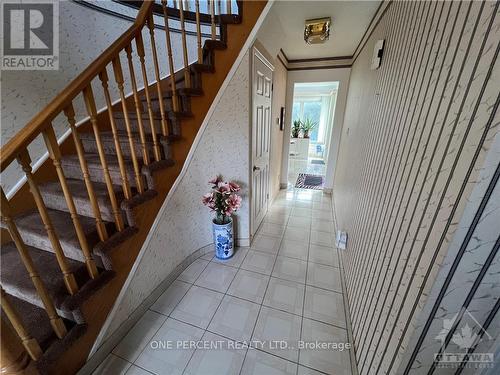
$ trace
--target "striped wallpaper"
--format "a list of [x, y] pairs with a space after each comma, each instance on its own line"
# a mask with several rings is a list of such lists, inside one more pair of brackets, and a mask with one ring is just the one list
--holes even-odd
[[[467, 374], [480, 373], [470, 361], [471, 368], [462, 368], [460, 359], [445, 369], [435, 357], [435, 353], [491, 353], [500, 334], [500, 255], [498, 251], [500, 227], [500, 137], [499, 132], [500, 68], [499, 64], [500, 26], [499, 2], [487, 1], [393, 1], [389, 5], [353, 64], [334, 187], [334, 197], [338, 227], [348, 232], [349, 242], [343, 258], [357, 364], [360, 374]], [[374, 43], [379, 39], [386, 39], [381, 68], [375, 71], [369, 70]]]

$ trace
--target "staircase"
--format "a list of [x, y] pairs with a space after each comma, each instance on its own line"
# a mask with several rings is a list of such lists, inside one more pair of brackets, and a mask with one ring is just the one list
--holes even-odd
[[[106, 50], [42, 111], [0, 150], [0, 171], [4, 172], [11, 164], [19, 164], [27, 181], [10, 199], [1, 189], [2, 242], [1, 253], [1, 373], [38, 373], [73, 374], [82, 366], [135, 260], [162, 203], [179, 173], [196, 134], [216, 94], [262, 10], [266, 2], [209, 2], [200, 8], [199, 2], [148, 2], [128, 2], [140, 8], [134, 24]], [[173, 20], [179, 23], [182, 38], [184, 67], [174, 72], [169, 24]], [[42, 135], [49, 158], [34, 172], [28, 146]], [[196, 26], [197, 61], [189, 64], [186, 31], [186, 23]], [[58, 143], [52, 123], [63, 115], [71, 136]], [[157, 46], [158, 33], [165, 33], [167, 55], [160, 57]], [[88, 116], [77, 119], [75, 103], [82, 99]], [[101, 90], [106, 106], [98, 109], [96, 90]], [[171, 74], [162, 79], [159, 72], [167, 63]], [[210, 29], [210, 38], [203, 40], [202, 27]], [[154, 24], [158, 17], [163, 18], [163, 28]], [[147, 64], [153, 67], [154, 76], [150, 78]]]

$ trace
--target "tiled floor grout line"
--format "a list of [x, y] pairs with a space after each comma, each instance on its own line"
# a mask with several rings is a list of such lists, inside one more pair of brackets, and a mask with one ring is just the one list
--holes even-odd
[[[263, 303], [258, 303], [254, 301], [241, 297], [226, 293], [223, 293], [219, 291], [202, 286], [192, 284], [192, 286], [221, 294], [229, 297], [263, 306], [269, 308], [299, 317], [304, 316], [292, 312], [275, 307], [267, 305]], [[308, 286], [320, 289], [326, 291], [342, 295], [342, 293], [327, 289], [323, 288], [316, 287], [312, 285], [305, 284], [299, 283], [284, 279], [272, 276], [273, 277], [285, 281], [299, 284], [304, 286], [304, 287]], [[185, 322], [177, 318], [172, 317], [161, 312], [155, 311], [150, 308], [149, 310], [160, 315], [191, 325], [200, 329], [204, 329], [191, 323]], [[327, 325], [334, 327], [339, 329], [346, 330], [346, 328], [335, 324], [329, 323], [313, 318], [307, 317], [307, 319]], [[263, 276], [269, 277], [271, 276], [260, 273], [259, 274]], [[216, 334], [221, 335], [215, 332], [208, 331]], [[230, 339], [233, 341], [237, 341], [239, 340]], [[191, 284], [187, 282], [181, 281], [188, 284]], [[183, 297], [188, 293], [186, 292]], [[253, 272], [252, 270], [247, 272]], [[177, 306], [180, 302], [175, 305]], [[219, 303], [218, 307], [221, 305]], [[241, 270], [248, 271], [243, 269]]]
[[[228, 287], [224, 293], [222, 293], [223, 295], [216, 309], [207, 326], [204, 330], [202, 337], [202, 339], [206, 332], [208, 332], [227, 339], [237, 342], [239, 340], [234, 340], [226, 337], [217, 333], [208, 330], [208, 329], [223, 301], [225, 296], [229, 296], [233, 298], [239, 298], [231, 295], [228, 295], [227, 292], [229, 289], [236, 276], [236, 273], [228, 286]], [[218, 262], [214, 262], [212, 258], [207, 264], [197, 277], [193, 282], [191, 286], [183, 297], [184, 299], [184, 297], [195, 284], [201, 276], [210, 263], [218, 264], [219, 265], [228, 267], [232, 267], [233, 266], [227, 266]], [[196, 351], [195, 349], [187, 362], [187, 363], [183, 370], [183, 374], [184, 374], [186, 370]], [[248, 253], [251, 248], [250, 246], [249, 249], [242, 260], [241, 263], [239, 263], [238, 267], [234, 267], [232, 268], [237, 268], [239, 271], [241, 268], [241, 266], [248, 255]], [[243, 367], [244, 362], [248, 351], [247, 347], [242, 364], [242, 366], [240, 369], [240, 374]], [[255, 323], [254, 325], [254, 329], [259, 316], [261, 307], [262, 307], [262, 303], [261, 302], [259, 309], [259, 313], [257, 314], [257, 318]], [[181, 298], [169, 315], [169, 317], [181, 301], [183, 299]], [[200, 286], [196, 286], [198, 287], [212, 291], [211, 289]], [[180, 320], [171, 317], [171, 319], [173, 319], [182, 322]], [[253, 330], [250, 338], [251, 339], [253, 335]], [[221, 293], [220, 291], [219, 291], [212, 290], [216, 292]], [[194, 325], [191, 325], [198, 328], [201, 328]], [[260, 226], [257, 231], [257, 233], [260, 229]], [[281, 244], [282, 239], [281, 237], [280, 242]], [[184, 322], [182, 323], [189, 324]], [[266, 290], [267, 292], [267, 288], [266, 286]], [[202, 257], [198, 258], [199, 259]], [[269, 285], [269, 280], [268, 283]]]
[[[282, 235], [279, 242], [278, 247], [278, 251], [275, 256], [273, 266], [271, 270], [271, 275], [269, 275], [269, 278], [267, 282], [265, 292], [264, 290], [263, 298], [260, 304], [256, 319], [250, 336], [250, 340], [252, 340], [258, 320], [259, 319], [263, 304], [271, 279], [272, 272], [274, 271], [274, 267], [276, 262], [281, 244], [283, 240], [287, 225], [291, 215], [289, 213], [286, 220], [287, 224], [285, 226], [285, 230]], [[239, 375], [241, 375], [246, 358], [248, 353], [248, 348], [247, 350], [244, 357], [242, 365], [239, 372]], [[262, 221], [256, 233], [256, 235], [259, 231], [264, 222], [265, 221]]]
[[[279, 205], [274, 207], [280, 207], [284, 209], [283, 220], [280, 224], [266, 221], [267, 215], [272, 214], [271, 208], [264, 218], [257, 231], [256, 235], [279, 238], [279, 242], [276, 246], [277, 252], [261, 250], [250, 246], [241, 260], [234, 265], [226, 264], [222, 262], [215, 261], [215, 257], [208, 259], [204, 258], [207, 254], [198, 257], [195, 261], [202, 259], [208, 261], [191, 283], [178, 278], [174, 280], [190, 284], [188, 289], [181, 296], [171, 309], [168, 315], [159, 312], [152, 309], [152, 307], [158, 300], [161, 296], [148, 308], [148, 310], [167, 318], [153, 334], [153, 338], [169, 319], [203, 330], [202, 339], [207, 332], [234, 342], [242, 342], [209, 330], [209, 328], [226, 296], [247, 302], [254, 303], [259, 305], [259, 310], [249, 339], [252, 340], [263, 306], [272, 309], [299, 317], [299, 315], [291, 312], [274, 307], [265, 305], [264, 302], [272, 277], [277, 279], [295, 283], [303, 286], [304, 290], [302, 305], [302, 311], [299, 335], [299, 339], [302, 339], [302, 335], [304, 316], [306, 293], [307, 286], [339, 294], [345, 299], [340, 258], [340, 253], [333, 245], [333, 248], [336, 252], [339, 268], [329, 264], [318, 263], [310, 261], [311, 242], [312, 240], [313, 212], [318, 211], [327, 211], [320, 208], [313, 208], [315, 203], [320, 203], [323, 201], [309, 200], [301, 200], [294, 196], [291, 205]], [[290, 220], [293, 212], [295, 208], [302, 209], [306, 209], [310, 211], [310, 216], [300, 215], [296, 217], [309, 217], [308, 232], [309, 236], [307, 244], [307, 255], [305, 263], [305, 278], [304, 283], [285, 279], [281, 277], [273, 275], [277, 264], [278, 256], [303, 262], [304, 260], [280, 254], [281, 247], [285, 238], [285, 234], [288, 229], [300, 230], [300, 226], [289, 226]], [[194, 286], [207, 290], [219, 293], [223, 295], [213, 314], [208, 323], [207, 328], [201, 328], [193, 324], [185, 322], [171, 316], [171, 315]], [[269, 278], [266, 285], [262, 299], [260, 303], [240, 297], [227, 294], [230, 288], [240, 270], [248, 272], [260, 274]], [[230, 282], [224, 293], [207, 287], [195, 284], [210, 264], [234, 268], [236, 272]], [[339, 269], [338, 270], [341, 274], [341, 292], [313, 285], [307, 282], [310, 264], [316, 264]], [[250, 250], [274, 256], [273, 266], [269, 275], [252, 270], [247, 270], [241, 267], [248, 256]], [[298, 374], [299, 366], [313, 370], [323, 374], [323, 372], [307, 365], [300, 364], [300, 348], [296, 362], [255, 347], [250, 343], [246, 349], [240, 369], [239, 374], [241, 375], [247, 356], [249, 350], [253, 349], [280, 359], [287, 361], [296, 365], [296, 375]], [[283, 230], [279, 236], [272, 233], [262, 233], [261, 230], [264, 224], [271, 224], [283, 227]], [[132, 365], [127, 369], [127, 373], [134, 365], [149, 373], [153, 374], [152, 372], [118, 355], [111, 352], [110, 353]], [[194, 355], [198, 349], [195, 349], [181, 372], [184, 374], [188, 367]], [[339, 329], [348, 330], [334, 324], [328, 323], [315, 319], [310, 319], [314, 321], [332, 326]], [[297, 206], [296, 202], [308, 202], [312, 203], [309, 207]], [[140, 357], [148, 346], [146, 345], [140, 352], [136, 359]], [[316, 232], [327, 233], [332, 236], [332, 232], [320, 231], [316, 230]], [[331, 247], [332, 246], [320, 245], [315, 246]], [[322, 220], [320, 217], [315, 220]]]
[[[183, 295], [175, 305], [175, 306], [166, 318], [165, 320], [158, 328], [154, 333], [151, 338], [151, 339], [155, 337], [155, 336], [158, 332], [163, 326], [170, 316], [171, 313], [178, 305], [191, 289], [194, 285], [194, 281]], [[141, 351], [134, 362], [133, 363], [135, 366], [135, 361], [141, 356], [148, 345], [146, 345]], [[200, 273], [200, 275], [201, 275], [208, 265], [210, 263], [208, 261], [207, 263], [203, 269]], [[151, 305], [152, 307], [161, 296]], [[150, 311], [154, 311], [149, 308], [148, 309]], [[179, 279], [177, 277], [174, 281]], [[164, 316], [166, 315], [159, 313], [160, 314]], [[195, 261], [199, 259], [201, 258], [197, 258]], [[193, 260], [193, 262], [191, 264], [195, 262]]]
[[[229, 294], [227, 293], [236, 275], [231, 282], [226, 292], [222, 293], [222, 292], [199, 285], [195, 285], [195, 284], [209, 265], [211, 263], [221, 266], [226, 267], [230, 267], [235, 268], [239, 270], [241, 269], [250, 272], [254, 272], [240, 268], [248, 254], [248, 250], [238, 267], [223, 264], [213, 260], [207, 261], [208, 262], [203, 269], [192, 283], [181, 280], [180, 281], [191, 284], [188, 290], [184, 293], [182, 298], [177, 302], [168, 315], [163, 314], [158, 312], [157, 313], [167, 317], [171, 319], [191, 326], [198, 329], [202, 329], [203, 331], [202, 338], [206, 332], [222, 337], [228, 340], [236, 342], [241, 342], [238, 340], [236, 340], [216, 332], [211, 331], [208, 327], [209, 327], [222, 303], [225, 296], [238, 299], [252, 303], [256, 303], [253, 301], [247, 300], [243, 298]], [[215, 312], [207, 326], [207, 328], [202, 328], [191, 323], [185, 322], [179, 319], [172, 317], [171, 314], [179, 304], [184, 297], [189, 291], [193, 286], [218, 293], [223, 294], [223, 296], [216, 309], [215, 308]], [[264, 305], [263, 301], [259, 305], [259, 310], [256, 321], [253, 328], [250, 338], [250, 341], [253, 336], [254, 332], [257, 322], [262, 306], [270, 308], [297, 316], [301, 317], [301, 322], [300, 335], [302, 335], [302, 331], [303, 311], [301, 315], [295, 314], [288, 311], [282, 310], [278, 308]], [[299, 358], [295, 361], [283, 358], [271, 353], [250, 346], [245, 353], [245, 356], [243, 362], [245, 361], [249, 348], [255, 349], [267, 354], [275, 356], [277, 358], [288, 361], [292, 363], [297, 364], [297, 371], [298, 373]], [[279, 278], [277, 279], [288, 281], [288, 280], [272, 276], [276, 263], [278, 255], [276, 252], [275, 259], [273, 264], [273, 268], [270, 275], [259, 273], [264, 276], [268, 276], [269, 278], [264, 295], [264, 297], [266, 293], [271, 279], [271, 277]], [[322, 322], [318, 320], [310, 318], [312, 320], [321, 323], [330, 325], [340, 329], [346, 329], [336, 325], [328, 323]], [[185, 368], [183, 370], [184, 374], [190, 362], [196, 351], [195, 349], [188, 361]], [[304, 285], [304, 291], [303, 304], [305, 299], [305, 287], [308, 285], [299, 283], [298, 284]], [[306, 261], [306, 281], [307, 279], [307, 270], [309, 261]], [[340, 293], [334, 291], [323, 288], [319, 288], [321, 289], [337, 293]], [[281, 235], [280, 240], [278, 247], [279, 248], [283, 239]], [[301, 365], [299, 366], [307, 367], [313, 370], [319, 371], [307, 366]], [[268, 252], [256, 250], [255, 248], [254, 250], [265, 253], [269, 254]], [[161, 327], [160, 327], [153, 336], [153, 338]], [[200, 256], [197, 260], [202, 258], [204, 256]], [[301, 310], [304, 311], [304, 304]], [[240, 372], [240, 374], [243, 368], [243, 363]], [[308, 244], [308, 254], [310, 244]], [[144, 350], [141, 351], [141, 355]]]
[[[307, 254], [306, 269], [305, 282], [303, 299], [302, 308], [302, 314], [300, 327], [300, 331], [299, 340], [302, 340], [302, 333], [304, 317], [304, 313], [306, 294], [307, 284], [307, 280], [309, 265], [309, 261], [310, 243], [311, 239], [310, 237], [309, 240]], [[309, 235], [311, 238], [312, 227], [312, 211], [311, 214], [311, 221], [309, 227]], [[300, 349], [299, 349], [297, 362], [300, 362]], [[299, 364], [296, 371], [296, 375], [298, 375], [299, 368]]]
[[[304, 308], [306, 291], [307, 283], [307, 275], [309, 264], [309, 255], [311, 243], [312, 221], [312, 213], [314, 209], [312, 207], [314, 201], [311, 201], [312, 205], [309, 209], [311, 210], [311, 214], [309, 228], [309, 240], [307, 244], [308, 247], [306, 265], [306, 277], [304, 285], [304, 291], [302, 311], [300, 331], [299, 334], [300, 334], [299, 338], [302, 339], [302, 327], [304, 316]], [[267, 292], [268, 287], [272, 276], [282, 280], [289, 281], [272, 275], [273, 274], [276, 263], [282, 243], [284, 239], [284, 234], [288, 228], [297, 228], [295, 227], [289, 227], [288, 224], [292, 215], [293, 210], [296, 206], [292, 204], [290, 212], [287, 216], [287, 224], [284, 225], [285, 229], [281, 238], [275, 258], [273, 265], [273, 269], [271, 270], [271, 274], [264, 293], [264, 297]], [[288, 313], [290, 312], [278, 309], [274, 307], [267, 306], [263, 304], [264, 298], [259, 310], [256, 322], [255, 322], [251, 337], [253, 336], [260, 312], [263, 306], [264, 306]], [[296, 362], [288, 360], [290, 362], [297, 364], [296, 374], [298, 374], [299, 366], [307, 367], [313, 370], [319, 371], [310, 367], [299, 364], [300, 356], [300, 349], [299, 351], [299, 355]], [[337, 328], [346, 329], [342, 327], [339, 327], [335, 325], [327, 323], [322, 322], [315, 319], [310, 319], [318, 322], [331, 325]], [[330, 291], [330, 290], [323, 288], [319, 288], [321, 289]], [[260, 226], [257, 232], [259, 235]], [[243, 365], [240, 371], [240, 375], [243, 368]], [[298, 201], [294, 197], [294, 202]], [[276, 356], [278, 358], [283, 359], [282, 357]], [[257, 248], [253, 250], [259, 251]], [[292, 259], [296, 258], [286, 257]], [[332, 291], [332, 292], [339, 293], [339, 292]], [[299, 315], [291, 313], [296, 316]], [[246, 358], [247, 352], [245, 355], [245, 360]], [[265, 217], [262, 223], [264, 223]], [[317, 232], [323, 232], [322, 230]], [[266, 236], [272, 236], [271, 234]], [[300, 208], [305, 208], [303, 207], [297, 207]], [[310, 263], [319, 264], [312, 262]], [[288, 207], [287, 205], [283, 207]], [[280, 225], [279, 223], [275, 225]], [[327, 231], [323, 233], [328, 233]], [[280, 256], [285, 256], [284, 254]], [[336, 266], [332, 268], [337, 268]], [[264, 353], [271, 354], [266, 352]]]
[[[257, 350], [263, 353], [270, 355], [279, 359], [299, 365], [299, 363], [300, 362], [287, 359], [285, 359], [277, 355], [252, 346], [249, 346], [247, 349]], [[242, 343], [240, 340], [235, 340], [222, 334], [214, 332], [208, 329], [207, 329], [203, 331], [205, 333], [207, 332], [217, 336], [219, 336], [227, 340], [235, 342]], [[194, 328], [201, 329], [203, 329], [191, 323], [188, 323], [173, 317], [169, 317], [169, 318], [178, 322], [184, 324], [188, 325]], [[306, 367], [318, 372], [323, 373], [325, 373], [319, 370], [315, 369], [306, 365], [304, 365], [300, 364], [300, 366]], [[115, 355], [132, 364], [134, 363], [132, 363], [118, 355]], [[136, 365], [134, 366], [141, 367], [137, 365]], [[239, 297], [234, 297], [237, 298]], [[188, 363], [189, 365], [189, 360]]]
[[132, 368], [134, 366], [140, 368], [140, 369], [145, 371], [150, 374], [155, 375], [157, 375], [148, 370], [128, 360], [117, 354], [111, 352], [110, 354], [119, 358], [125, 361], [131, 365], [131, 366], [128, 367], [124, 374], [125, 375], [127, 374], [131, 367]]
[[[164, 316], [166, 316], [167, 320], [170, 315], [166, 315], [151, 309], [151, 308], [158, 300], [162, 295], [160, 295], [151, 305], [146, 311], [151, 311], [157, 314]], [[121, 342], [120, 340], [111, 350], [110, 353], [121, 358], [134, 365], [135, 365], [135, 359], [134, 362], [130, 362], [130, 361], [126, 359], [121, 357], [113, 352], [116, 348]], [[192, 283], [190, 286], [179, 300], [175, 306], [174, 309], [175, 309], [180, 302], [191, 288], [193, 285]], [[152, 336], [152, 338], [154, 337], [161, 328], [166, 321], [166, 320], [164, 321], [154, 333]], [[147, 347], [147, 344], [141, 351], [137, 357], [136, 360], [137, 360]], [[176, 278], [172, 283], [178, 280], [178, 278]], [[135, 328], [135, 326], [138, 322], [134, 325]], [[199, 259], [198, 257], [195, 261], [198, 259]], [[187, 269], [189, 266], [185, 268]], [[169, 288], [171, 286], [170, 284]], [[205, 267], [208, 265], [208, 262], [207, 265]]]
[[343, 258], [341, 259], [341, 254], [339, 249], [337, 249], [337, 255], [339, 259], [339, 264], [341, 267], [340, 272], [341, 270], [341, 280], [343, 292], [344, 315], [345, 315], [347, 335], [348, 340], [351, 344], [351, 349], [349, 350], [349, 354], [351, 369], [351, 371], [354, 370], [352, 375], [358, 375], [358, 370], [357, 366], [354, 346], [354, 342], [352, 334], [352, 327], [350, 321], [349, 307], [348, 303], [347, 292], [347, 287], [345, 283], [345, 278], [344, 280], [345, 275], [343, 265]]
[[[227, 289], [228, 291], [230, 285], [236, 276], [237, 270], [234, 276], [223, 295], [216, 309], [215, 310], [213, 315], [207, 325], [207, 328], [203, 329], [204, 331], [201, 337], [202, 340], [206, 333], [207, 332], [213, 333], [211, 331], [207, 331], [211, 323], [224, 299], [227, 294]], [[209, 265], [211, 263], [217, 264], [225, 266], [217, 262], [213, 262], [213, 257], [207, 264], [201, 272], [200, 272], [198, 276], [193, 282], [192, 286], [196, 285], [195, 284]], [[183, 370], [181, 374], [184, 374], [188, 367], [193, 357], [197, 350], [196, 348], [192, 353]], [[243, 259], [241, 265], [248, 254], [248, 250]], [[181, 298], [176, 306], [177, 307], [182, 300]], [[176, 309], [174, 308], [169, 315]], [[223, 337], [217, 333], [216, 335]], [[200, 286], [196, 287], [204, 288]], [[207, 288], [203, 289], [211, 290]], [[235, 341], [234, 339], [230, 341]], [[220, 293], [222, 292], [217, 292]], [[201, 327], [196, 327], [199, 328]], [[245, 355], [246, 357], [246, 352]]]
[[[342, 249], [336, 248], [340, 274], [341, 274], [341, 283], [343, 299], [344, 311], [346, 325], [347, 337], [348, 342], [351, 344], [351, 348], [349, 351], [349, 356], [352, 375], [358, 375], [358, 370], [357, 366], [353, 335], [352, 334], [352, 326], [350, 320], [350, 315], [349, 304], [348, 300], [346, 278], [345, 280], [344, 256], [340, 254]], [[336, 218], [336, 213], [335, 206], [332, 193], [332, 215], [334, 223], [334, 230], [338, 230], [338, 224]]]

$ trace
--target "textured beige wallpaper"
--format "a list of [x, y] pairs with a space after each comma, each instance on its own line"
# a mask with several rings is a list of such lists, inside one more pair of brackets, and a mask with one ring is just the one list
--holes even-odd
[[[0, 144], [4, 145], [13, 137], [38, 113], [49, 103], [98, 56], [131, 26], [132, 22], [86, 8], [71, 1], [61, 1], [59, 7], [60, 34], [59, 39], [59, 71], [18, 71], [14, 70], [1, 72], [1, 116], [0, 120], [1, 130]], [[167, 60], [165, 34], [158, 28], [155, 33], [157, 51], [160, 62], [160, 76], [167, 76], [169, 67]], [[23, 175], [15, 161], [2, 174], [1, 184], [7, 194]], [[171, 33], [175, 70], [183, 66], [182, 53], [175, 53], [182, 50], [180, 33]], [[146, 66], [149, 80], [153, 81], [154, 73], [151, 57], [151, 47], [148, 29], [143, 31], [143, 39], [146, 52]], [[47, 150], [40, 135], [28, 148], [34, 164]], [[52, 122], [58, 137], [62, 136], [69, 128], [66, 118], [62, 114]], [[100, 81], [95, 78], [93, 85], [95, 98], [98, 109], [106, 107]], [[74, 102], [77, 121], [83, 120], [87, 115], [81, 95]], [[195, 37], [188, 36], [188, 46], [190, 61], [195, 61], [197, 57]], [[110, 78], [110, 90], [113, 101], [120, 97], [114, 83], [112, 69], [108, 66], [108, 74]], [[139, 87], [143, 86], [138, 57], [134, 54], [134, 67]], [[121, 61], [125, 77], [129, 74], [126, 56], [122, 52]], [[131, 93], [130, 80], [125, 79], [125, 93]]]
[[[497, 2], [408, 2], [396, 1], [391, 3], [353, 65], [334, 189], [334, 198], [339, 228], [348, 231], [348, 247], [343, 256], [357, 362], [361, 374], [409, 373], [442, 374], [455, 373], [459, 367], [452, 370], [440, 368], [433, 354], [460, 350], [467, 354], [488, 347], [480, 326], [498, 329], [499, 288], [498, 221], [490, 221], [498, 210], [499, 195], [496, 187], [500, 157], [498, 150], [499, 115], [498, 111], [500, 79], [498, 55], [500, 36], [500, 19]], [[463, 314], [465, 308], [473, 309], [478, 323], [471, 330], [484, 339], [465, 348], [457, 346], [453, 338], [466, 318]], [[385, 39], [385, 49], [380, 70], [369, 70], [374, 44], [378, 39]], [[453, 318], [459, 312], [458, 319], [440, 343], [436, 338], [443, 326], [443, 318]]]
[[201, 202], [201, 196], [209, 189], [208, 180], [218, 173], [222, 174], [225, 178], [237, 181], [242, 187], [243, 206], [236, 214], [235, 236], [238, 241], [249, 240], [250, 233], [249, 180], [248, 174], [249, 168], [249, 77], [250, 73], [249, 56], [247, 52], [221, 97], [202, 134], [202, 138], [196, 148], [187, 168], [186, 174], [181, 177], [177, 189], [170, 192], [170, 200], [163, 205], [156, 223], [151, 229], [150, 240], [146, 241], [135, 273], [129, 275], [130, 283], [119, 303], [115, 307], [116, 313], [110, 317], [111, 321], [107, 332], [101, 332], [101, 336], [109, 337], [173, 270], [180, 263], [195, 251], [213, 242], [210, 223], [212, 214]]

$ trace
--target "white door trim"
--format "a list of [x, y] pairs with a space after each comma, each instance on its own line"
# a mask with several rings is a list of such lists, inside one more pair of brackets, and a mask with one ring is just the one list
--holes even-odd
[[[260, 50], [255, 45], [251, 48], [250, 71], [250, 83], [249, 87], [250, 93], [250, 127], [249, 131], [250, 135], [250, 145], [249, 149], [250, 157], [249, 172], [248, 170], [250, 184], [249, 188], [250, 196], [249, 202], [250, 206], [250, 238], [252, 239], [256, 232], [257, 228], [254, 222], [254, 214], [253, 209], [254, 205], [253, 176], [253, 170], [254, 162], [252, 149], [254, 145], [253, 129], [254, 123], [253, 104], [253, 88], [255, 59], [257, 58], [274, 73], [275, 69], [274, 66]], [[272, 113], [272, 88], [271, 90], [271, 115]], [[269, 151], [271, 152], [272, 144], [270, 143], [269, 147], [270, 147]], [[269, 195], [269, 185], [267, 193]], [[273, 77], [272, 84], [274, 81], [274, 74]]]

